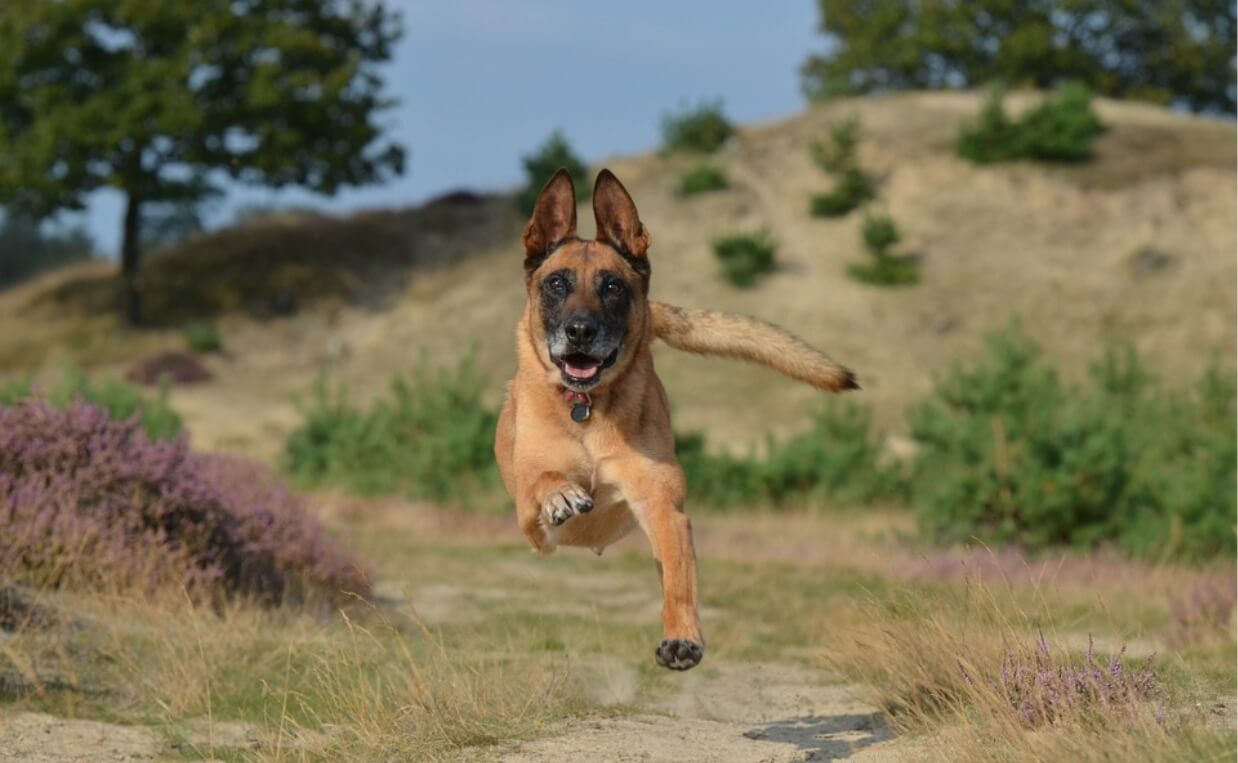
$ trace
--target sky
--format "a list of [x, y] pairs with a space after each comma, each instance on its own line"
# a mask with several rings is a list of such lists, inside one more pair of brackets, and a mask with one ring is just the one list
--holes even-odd
[[[331, 198], [299, 191], [230, 186], [224, 199], [212, 203], [206, 219], [211, 228], [225, 223], [246, 206], [307, 206], [336, 212], [415, 204], [454, 188], [491, 190], [515, 187], [524, 180], [520, 157], [540, 145], [554, 129], [561, 128], [576, 151], [591, 163], [611, 155], [643, 152], [659, 145], [659, 120], [665, 111], [719, 97], [733, 122], [763, 121], [793, 114], [805, 107], [797, 71], [808, 53], [822, 49], [815, 0], [781, 0], [764, 4], [740, 0], [518, 0], [390, 0], [403, 13], [405, 33], [393, 60], [384, 69], [388, 93], [401, 103], [379, 118], [408, 153], [404, 176], [378, 186], [344, 190]], [[118, 251], [122, 197], [112, 191], [97, 192], [81, 220], [103, 253]]]

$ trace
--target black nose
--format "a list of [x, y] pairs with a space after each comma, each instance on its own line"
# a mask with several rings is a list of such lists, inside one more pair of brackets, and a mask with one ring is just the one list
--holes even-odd
[[570, 343], [577, 346], [586, 346], [592, 343], [598, 332], [598, 323], [593, 319], [586, 316], [576, 316], [567, 320], [565, 327], [565, 333]]

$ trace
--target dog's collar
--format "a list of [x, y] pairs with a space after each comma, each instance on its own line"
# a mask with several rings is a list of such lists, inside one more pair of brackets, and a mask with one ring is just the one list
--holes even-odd
[[570, 414], [573, 421], [583, 423], [589, 419], [591, 411], [592, 401], [590, 395], [587, 393], [564, 388], [562, 393], [563, 399], [572, 406]]

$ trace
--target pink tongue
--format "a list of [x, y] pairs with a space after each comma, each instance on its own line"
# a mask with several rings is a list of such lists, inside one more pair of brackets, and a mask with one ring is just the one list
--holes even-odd
[[597, 373], [599, 364], [591, 361], [588, 365], [580, 366], [575, 365], [569, 362], [565, 362], [565, 368], [569, 375], [576, 378], [585, 379], [591, 378]]

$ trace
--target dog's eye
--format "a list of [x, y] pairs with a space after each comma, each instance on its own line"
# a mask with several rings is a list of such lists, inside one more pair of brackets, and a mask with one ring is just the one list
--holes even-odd
[[610, 281], [605, 284], [605, 291], [608, 296], [617, 296], [622, 295], [625, 289], [624, 284], [619, 281]]
[[556, 293], [560, 293], [564, 291], [566, 287], [566, 282], [564, 278], [558, 275], [551, 275], [544, 283], [545, 287], [549, 290]]

